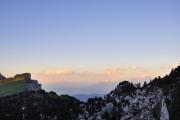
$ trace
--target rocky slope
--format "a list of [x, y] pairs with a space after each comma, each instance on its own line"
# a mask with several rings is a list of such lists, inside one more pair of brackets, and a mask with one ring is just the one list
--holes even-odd
[[179, 120], [180, 118], [180, 66], [175, 69], [172, 70], [170, 74], [162, 78], [158, 77], [153, 80], [148, 84], [144, 83], [145, 84], [141, 87], [140, 83], [135, 85], [127, 81], [122, 82], [113, 90], [108, 94], [103, 97], [105, 98], [93, 98], [89, 99], [87, 103], [84, 103], [80, 105], [81, 109], [81, 113], [79, 115], [78, 119], [83, 120]]

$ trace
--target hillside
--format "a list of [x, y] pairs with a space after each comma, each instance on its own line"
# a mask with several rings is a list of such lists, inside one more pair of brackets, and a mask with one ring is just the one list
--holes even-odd
[[[37, 83], [39, 82], [36, 81], [31, 79], [31, 74], [27, 73], [22, 73], [24, 74], [18, 74], [11, 78], [5, 78], [0, 80], [0, 96], [5, 96], [14, 94], [18, 93], [32, 89], [32, 90], [35, 89], [41, 89], [41, 85]], [[35, 88], [29, 88], [33, 86]]]
[[85, 119], [92, 120], [179, 120], [180, 116], [180, 66], [176, 67], [178, 68], [172, 70], [168, 76], [167, 74], [164, 78], [158, 77], [156, 78], [149, 83], [147, 84], [145, 81], [144, 85], [137, 84], [135, 85], [127, 81], [122, 82], [117, 85], [117, 87], [108, 94], [103, 97], [105, 98], [97, 98], [97, 97], [89, 99], [87, 103], [81, 104], [81, 112], [79, 115], [78, 119], [83, 120], [87, 120]]
[[0, 96], [10, 95], [21, 92], [25, 90], [25, 84], [26, 84], [25, 80], [20, 80], [16, 81], [9, 81], [8, 83], [2, 84], [0, 86]]
[[37, 91], [29, 91], [23, 92], [9, 96], [3, 97], [0, 98], [0, 119], [3, 120], [72, 120], [76, 118], [79, 112], [79, 106], [80, 102], [76, 99], [67, 95], [63, 95], [59, 96], [55, 93], [53, 92], [46, 92], [43, 90], [39, 90]]
[[27, 73], [23, 73], [25, 74], [18, 74], [11, 78], [7, 78], [3, 77], [4, 78], [0, 80], [0, 119], [3, 120], [71, 120], [76, 118], [79, 112], [79, 107], [80, 101], [72, 97], [67, 95], [63, 95], [59, 96], [54, 92], [45, 92], [45, 91], [41, 89], [41, 85], [35, 80], [31, 80], [31, 74]]

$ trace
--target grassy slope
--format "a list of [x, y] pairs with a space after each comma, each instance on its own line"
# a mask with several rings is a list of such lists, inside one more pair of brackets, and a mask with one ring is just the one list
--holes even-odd
[[13, 94], [21, 92], [25, 90], [25, 84], [26, 84], [25, 80], [21, 79], [13, 79], [15, 80], [11, 80], [7, 82], [3, 83], [0, 84], [0, 96], [12, 95]]

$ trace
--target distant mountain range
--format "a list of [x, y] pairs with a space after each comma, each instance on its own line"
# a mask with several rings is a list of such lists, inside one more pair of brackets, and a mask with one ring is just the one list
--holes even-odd
[[0, 119], [5, 120], [179, 120], [180, 118], [180, 66], [174, 69], [167, 75], [162, 78], [160, 76], [155, 78], [148, 83], [144, 82], [143, 86], [139, 83], [140, 84], [134, 84], [127, 81], [120, 82], [111, 92], [105, 95], [99, 94], [80, 94], [73, 97], [66, 95], [58, 95], [54, 92], [47, 92], [42, 89], [40, 84], [35, 80], [31, 80], [31, 74], [27, 73], [15, 75], [14, 77], [10, 78], [6, 78], [0, 74]]
[[98, 97], [102, 97], [106, 94], [77, 94], [72, 96], [75, 97], [75, 98], [81, 100], [79, 101], [84, 101], [85, 102], [90, 98]]

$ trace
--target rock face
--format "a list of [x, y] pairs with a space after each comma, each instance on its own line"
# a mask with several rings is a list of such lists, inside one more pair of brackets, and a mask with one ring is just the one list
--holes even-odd
[[[123, 96], [121, 95], [114, 94], [112, 91], [111, 94], [110, 99], [109, 97], [105, 97], [104, 102], [105, 106], [102, 105], [102, 106], [99, 112], [96, 113], [96, 112], [92, 115], [90, 115], [90, 119], [88, 120], [99, 119], [97, 120], [102, 120], [105, 113], [107, 114], [106, 119], [113, 119], [114, 116], [113, 115], [119, 114], [119, 116], [115, 116], [119, 119], [122, 120], [153, 120], [157, 119], [154, 116], [152, 111], [154, 110], [157, 105], [161, 103], [163, 94], [162, 95], [162, 90], [159, 88], [154, 88], [153, 90], [149, 91], [148, 91], [149, 89], [148, 88], [143, 90], [137, 89], [133, 95], [128, 95], [129, 93], [127, 95], [123, 94]], [[166, 120], [165, 118], [164, 120]], [[168, 118], [167, 120], [169, 120]]]
[[34, 91], [41, 90], [41, 84], [39, 84], [37, 80], [30, 80], [27, 82], [26, 89], [28, 91]]
[[160, 120], [169, 120], [169, 113], [166, 106], [166, 101], [165, 103], [164, 97], [162, 101], [161, 107]]
[[7, 78], [5, 77], [4, 77], [0, 72], [0, 80], [5, 80]]

